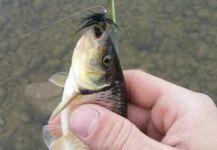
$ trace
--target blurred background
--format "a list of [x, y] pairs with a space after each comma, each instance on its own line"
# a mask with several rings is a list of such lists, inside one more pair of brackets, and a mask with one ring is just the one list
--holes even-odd
[[[46, 80], [54, 73], [63, 71], [67, 72], [71, 62], [71, 56], [79, 35], [74, 36], [74, 31], [80, 27], [80, 19], [84, 15], [83, 11], [93, 6], [101, 5], [107, 8], [109, 13], [111, 12], [110, 0], [46, 0], [0, 0], [0, 150], [41, 150], [46, 149], [42, 139], [42, 127], [47, 121], [52, 111], [60, 100], [62, 89], [51, 84]], [[123, 69], [140, 69], [190, 89], [207, 94], [215, 100], [217, 99], [217, 0], [179, 0], [125, 0], [116, 2], [118, 17], [118, 23], [121, 30], [119, 50], [119, 56]]]

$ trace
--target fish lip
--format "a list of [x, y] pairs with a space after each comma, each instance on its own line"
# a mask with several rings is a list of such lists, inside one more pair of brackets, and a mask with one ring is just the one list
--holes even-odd
[[99, 41], [106, 38], [107, 36], [106, 37], [107, 33], [106, 31], [103, 31], [102, 35], [98, 38], [97, 39], [94, 33], [94, 29], [92, 28], [91, 30], [93, 31], [91, 32], [92, 34], [93, 39], [97, 41]]
[[96, 38], [96, 40], [100, 40], [104, 39], [105, 35], [106, 37], [106, 32], [105, 30], [100, 38]]

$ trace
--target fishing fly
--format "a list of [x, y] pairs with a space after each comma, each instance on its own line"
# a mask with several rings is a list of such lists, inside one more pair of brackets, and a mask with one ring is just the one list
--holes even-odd
[[94, 24], [94, 27], [99, 26], [103, 28], [104, 31], [106, 28], [106, 24], [112, 25], [111, 26], [116, 28], [119, 29], [119, 28], [116, 23], [113, 23], [115, 22], [111, 19], [106, 17], [106, 13], [94, 13], [92, 14], [91, 14], [83, 18], [82, 17], [82, 22], [83, 24], [80, 29], [77, 29], [79, 30], [75, 32], [77, 32], [81, 31], [81, 30], [90, 26], [93, 26]]

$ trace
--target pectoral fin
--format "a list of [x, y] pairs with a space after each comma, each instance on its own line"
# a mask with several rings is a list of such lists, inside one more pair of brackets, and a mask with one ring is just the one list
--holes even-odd
[[66, 79], [67, 79], [68, 75], [68, 73], [64, 72], [61, 72], [57, 73], [51, 76], [49, 79], [50, 82], [60, 87], [64, 87]]
[[60, 102], [58, 106], [56, 107], [51, 116], [49, 120], [50, 121], [54, 118], [64, 109], [68, 106], [70, 102], [78, 96], [79, 96], [80, 93], [76, 92], [74, 92], [72, 96], [69, 98], [65, 99], [65, 100]]

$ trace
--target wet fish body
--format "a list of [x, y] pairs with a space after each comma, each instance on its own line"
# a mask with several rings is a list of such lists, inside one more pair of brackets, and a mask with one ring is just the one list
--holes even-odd
[[61, 118], [61, 126], [48, 125], [43, 128], [43, 136], [46, 144], [50, 150], [88, 150], [89, 148], [77, 137], [70, 131], [68, 124], [69, 114], [72, 113], [75, 108], [82, 104], [97, 104], [104, 107], [125, 117], [127, 114], [127, 100], [124, 79], [120, 64], [116, 52], [115, 47], [106, 29], [106, 25], [108, 24], [116, 26], [110, 19], [106, 18], [104, 14], [96, 13], [98, 14], [92, 14], [84, 18], [84, 23], [81, 29], [86, 29], [77, 43], [73, 53], [72, 62], [69, 73], [57, 73], [50, 78], [50, 81], [59, 86], [64, 86], [62, 100], [55, 110], [54, 110], [50, 120], [54, 119], [60, 112]]

